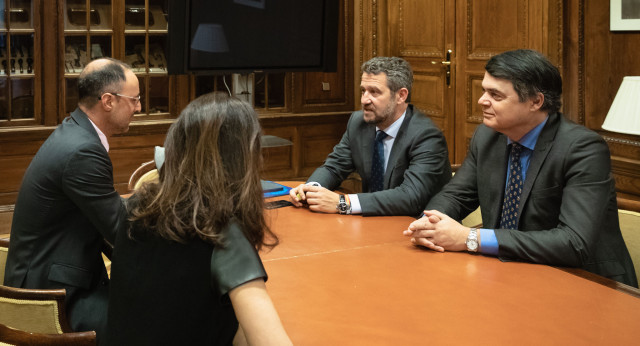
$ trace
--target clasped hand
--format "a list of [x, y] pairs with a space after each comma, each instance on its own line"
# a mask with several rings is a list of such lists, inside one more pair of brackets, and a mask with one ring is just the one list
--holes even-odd
[[337, 213], [337, 207], [340, 198], [338, 194], [320, 186], [315, 186], [302, 184], [290, 190], [290, 199], [294, 206], [299, 207], [303, 206], [306, 202], [310, 210], [317, 212], [330, 213]]
[[462, 225], [448, 216], [436, 210], [425, 210], [423, 217], [411, 223], [407, 230], [403, 231], [404, 235], [411, 238], [411, 242], [416, 245], [420, 245], [439, 252], [450, 251], [462, 251], [466, 250], [466, 242], [470, 229]]

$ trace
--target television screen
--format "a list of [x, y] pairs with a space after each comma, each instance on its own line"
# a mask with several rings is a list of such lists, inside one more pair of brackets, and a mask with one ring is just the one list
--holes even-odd
[[170, 74], [195, 73], [242, 73], [258, 71], [336, 71], [337, 55], [339, 0], [188, 0], [170, 2], [169, 21], [168, 65]]

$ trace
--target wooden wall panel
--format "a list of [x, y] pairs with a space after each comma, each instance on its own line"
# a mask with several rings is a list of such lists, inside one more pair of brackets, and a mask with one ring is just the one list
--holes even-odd
[[345, 116], [344, 121], [327, 123], [314, 125], [305, 125], [300, 127], [301, 151], [300, 174], [306, 178], [318, 167], [322, 165], [327, 156], [332, 152], [333, 148], [340, 140], [346, 129], [346, 122], [349, 118]]
[[451, 74], [447, 75], [447, 71], [452, 71], [450, 64], [452, 55], [447, 52], [454, 49], [455, 6], [452, 1], [440, 0], [390, 0], [386, 5], [384, 15], [387, 19], [390, 39], [386, 42], [387, 46], [388, 56], [400, 56], [409, 62], [413, 70], [414, 76], [413, 86], [410, 95], [410, 103], [430, 117], [434, 122], [445, 134], [449, 142], [449, 148], [453, 149], [453, 116], [454, 112], [452, 99], [453, 91], [453, 78]]
[[12, 156], [8, 157], [0, 157], [0, 183], [0, 205], [9, 204], [13, 204], [13, 202], [17, 197], [17, 187], [21, 186], [22, 178], [33, 156]]
[[570, 0], [565, 2], [563, 11], [565, 15], [564, 22], [565, 28], [564, 35], [565, 47], [563, 69], [565, 91], [564, 96], [564, 112], [575, 121], [600, 133], [609, 145], [612, 156], [612, 168], [616, 182], [616, 188], [620, 195], [629, 198], [640, 199], [640, 136], [627, 135], [604, 131], [601, 127], [624, 76], [640, 76], [640, 31], [611, 32], [609, 24], [609, 2], [578, 0]]
[[[529, 32], [527, 23], [528, 17], [528, 2], [524, 0], [503, 0], [479, 1], [467, 0], [467, 21], [469, 25], [466, 26], [467, 50], [468, 58], [485, 60], [489, 57], [517, 47], [527, 47]], [[495, 20], [487, 20], [491, 17]]]
[[398, 32], [399, 44], [398, 50], [400, 56], [414, 56], [425, 57], [444, 58], [443, 52], [445, 51], [445, 6], [442, 0], [401, 0], [399, 3], [399, 34]]
[[338, 56], [337, 71], [329, 73], [316, 72], [296, 73], [292, 75], [291, 91], [292, 99], [292, 111], [296, 113], [326, 111], [344, 111], [353, 109], [354, 97], [353, 91], [354, 87], [353, 72], [353, 53], [352, 49], [353, 41], [353, 0], [342, 0], [340, 11], [340, 28], [337, 33], [341, 36], [338, 43]]
[[413, 89], [411, 102], [428, 115], [434, 118], [444, 118], [445, 99], [444, 94], [444, 90], [445, 86], [441, 77], [441, 73], [434, 73], [419, 71], [415, 71]]

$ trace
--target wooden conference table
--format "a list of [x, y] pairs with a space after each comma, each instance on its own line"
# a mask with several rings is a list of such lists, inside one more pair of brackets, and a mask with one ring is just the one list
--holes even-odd
[[260, 253], [269, 276], [267, 288], [288, 333], [295, 345], [365, 345], [488, 344], [627, 345], [640, 344], [640, 299], [620, 291], [550, 266], [501, 261], [495, 258], [465, 253], [437, 253], [413, 246], [401, 233], [413, 219], [409, 217], [365, 217], [353, 215], [319, 214], [303, 208], [285, 207], [267, 211], [272, 229], [279, 235], [281, 243], [269, 253]]

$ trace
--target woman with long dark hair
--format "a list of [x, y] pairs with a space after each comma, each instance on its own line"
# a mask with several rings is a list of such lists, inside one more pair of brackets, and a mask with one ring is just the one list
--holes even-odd
[[250, 105], [221, 93], [202, 95], [189, 104], [169, 130], [165, 143], [165, 161], [159, 172], [159, 182], [144, 184], [128, 201], [130, 229], [117, 235], [112, 267], [107, 342], [114, 345], [203, 344], [267, 344], [282, 345], [291, 344], [265, 288], [266, 274], [257, 252], [262, 246], [273, 247], [279, 242], [264, 220], [262, 191], [259, 175], [261, 166], [260, 127], [256, 113]]

